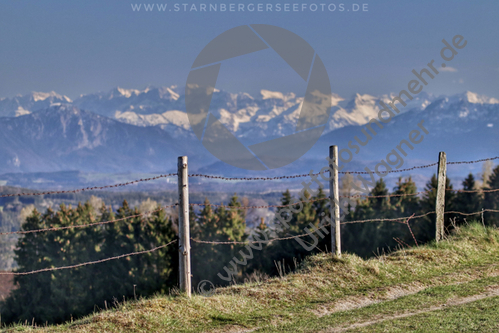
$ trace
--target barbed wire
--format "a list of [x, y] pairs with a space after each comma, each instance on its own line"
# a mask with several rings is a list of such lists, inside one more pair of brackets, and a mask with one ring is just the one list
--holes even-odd
[[376, 198], [395, 197], [415, 196], [417, 195], [429, 193], [433, 191], [434, 190], [426, 190], [428, 191], [423, 191], [412, 193], [395, 194], [379, 195], [373, 196], [367, 195], [363, 195], [343, 196], [339, 196], [341, 199], [341, 197], [346, 198]]
[[481, 162], [494, 160], [499, 159], [499, 156], [495, 156], [497, 157], [481, 159], [480, 160], [468, 161], [451, 162], [447, 162], [448, 165], [457, 164], [468, 164], [479, 163]]
[[[369, 222], [396, 222], [400, 220], [414, 219], [424, 217], [430, 214], [433, 214], [437, 212], [435, 211], [431, 211], [433, 212], [428, 212], [424, 214], [415, 216], [394, 218], [386, 218], [370, 219], [360, 220], [348, 221], [340, 222], [340, 224], [364, 223]], [[405, 222], [401, 222], [399, 223], [405, 224]]]
[[[213, 179], [217, 179], [229, 181], [240, 180], [252, 181], [257, 180], [261, 180], [266, 181], [271, 180], [290, 179], [295, 178], [306, 177], [310, 175], [308, 174], [302, 174], [286, 176], [266, 177], [230, 177], [218, 176], [202, 174], [190, 174], [189, 177], [199, 177]], [[319, 173], [315, 174], [313, 175], [319, 175], [317, 174]]]
[[[22, 231], [4, 232], [0, 232], [0, 235], [22, 234], [26, 234], [42, 232], [64, 230], [69, 229], [90, 227], [107, 224], [118, 222], [138, 217], [145, 216], [158, 212], [164, 209], [178, 206], [178, 203], [172, 205], [164, 206], [156, 210], [142, 213], [121, 218], [112, 220], [79, 225], [75, 225], [60, 227], [56, 227], [40, 229]], [[322, 198], [299, 201], [285, 205], [275, 205], [253, 206], [231, 206], [220, 204], [208, 204], [208, 206], [216, 207], [224, 207], [228, 209], [234, 209], [241, 210], [252, 209], [275, 208], [281, 208], [294, 206], [303, 203], [310, 203], [328, 200], [330, 200], [329, 196]], [[347, 196], [338, 196], [341, 198], [380, 198], [397, 197], [414, 196], [434, 192], [434, 188], [433, 190], [423, 191], [414, 193], [368, 196], [361, 195]], [[480, 192], [481, 190], [466, 191], [462, 190], [447, 189], [445, 190], [452, 191], [463, 192], [467, 193], [472, 192]], [[190, 206], [207, 206], [205, 203], [191, 203]], [[487, 192], [494, 192], [499, 191], [499, 189], [494, 189], [490, 190], [483, 190]], [[357, 223], [357, 221], [351, 221], [347, 223]], [[479, 214], [480, 212], [470, 214]], [[413, 218], [419, 218], [417, 216]]]
[[144, 216], [158, 212], [166, 208], [176, 207], [178, 204], [168, 206], [164, 206], [156, 210], [142, 213], [129, 216], [117, 219], [106, 221], [92, 223], [79, 225], [73, 225], [61, 227], [55, 227], [40, 229], [28, 230], [22, 231], [4, 232], [0, 232], [0, 235], [23, 234], [37, 233], [40, 232], [54, 231], [70, 229], [79, 228], [91, 227], [101, 225], [113, 223]]
[[[421, 169], [430, 167], [434, 166], [438, 164], [438, 162], [430, 164], [421, 166], [416, 166], [409, 168], [401, 169], [386, 171], [383, 173], [397, 173], [409, 171], [417, 169]], [[360, 171], [340, 171], [337, 173], [346, 174], [373, 174], [376, 172]]]
[[473, 215], [477, 215], [481, 214], [485, 212], [494, 212], [498, 213], [499, 211], [499, 210], [489, 209], [484, 209], [481, 211], [471, 213], [467, 213], [456, 211], [445, 211], [444, 214], [457, 214], [466, 216]]
[[495, 192], [499, 191], [499, 189], [488, 189], [490, 190], [485, 189], [469, 190], [464, 190], [450, 189], [446, 189], [446, 191], [451, 191], [463, 193], [486, 193]]
[[[197, 243], [209, 244], [220, 245], [241, 244], [264, 243], [269, 243], [275, 241], [287, 240], [291, 239], [304, 237], [311, 234], [309, 233], [301, 234], [287, 237], [273, 238], [268, 240], [250, 241], [205, 241], [196, 239], [191, 237], [191, 240]], [[378, 222], [389, 221], [396, 222], [400, 220], [405, 220], [418, 218], [423, 217], [436, 212], [430, 212], [425, 214], [417, 216], [412, 215], [408, 217], [402, 217], [390, 219], [372, 219], [355, 221], [341, 222], [339, 224], [357, 223], [364, 222]], [[326, 223], [328, 224], [319, 225], [317, 229], [312, 233], [315, 233], [322, 228], [326, 227], [331, 226], [332, 222]], [[406, 222], [400, 222], [398, 223], [406, 224]]]
[[[437, 211], [432, 211], [424, 214], [418, 215], [412, 214], [414, 215], [409, 216], [394, 218], [387, 218], [369, 219], [349, 221], [339, 222], [341, 224], [365, 223], [370, 222], [396, 222], [408, 225], [409, 229], [414, 239], [414, 235], [411, 230], [409, 224], [409, 220], [425, 217], [431, 214], [435, 214]], [[243, 244], [262, 243], [269, 243], [275, 241], [287, 240], [291, 239], [304, 237], [311, 234], [309, 233], [305, 233], [303, 234], [286, 237], [274, 238], [268, 240], [250, 241], [206, 241], [200, 240], [193, 238], [189, 238], [193, 241], [197, 243], [219, 245]], [[444, 214], [449, 214], [451, 213], [465, 215], [475, 215], [480, 214], [484, 212], [495, 212], [499, 213], [499, 210], [487, 209], [482, 209], [484, 210], [472, 213], [465, 213], [454, 211], [444, 212]], [[324, 227], [331, 226], [331, 222], [323, 225], [319, 225], [317, 229], [313, 233], [317, 232], [319, 230]], [[402, 220], [404, 222], [398, 222]]]
[[[166, 247], [176, 242], [176, 239], [168, 243], [148, 250], [139, 251], [89, 262], [65, 266], [40, 269], [26, 272], [0, 272], [0, 275], [29, 275], [44, 272], [53, 271], [76, 268], [110, 261], [141, 254], [150, 253]], [[264, 243], [270, 243], [275, 241], [288, 240], [309, 236], [311, 233], [306, 233], [287, 237], [274, 238], [265, 240], [240, 242], [236, 241], [227, 241], [223, 242], [215, 241], [203, 241], [191, 237], [190, 240], [197, 243], [220, 245], [241, 244]], [[371, 219], [352, 221], [341, 222], [340, 224], [375, 222], [397, 222], [401, 220], [406, 220], [400, 223], [408, 225], [410, 231], [413, 236], [412, 231], [409, 225], [409, 220], [424, 217], [430, 214], [437, 213], [434, 211], [416, 216], [412, 215], [408, 217], [390, 218]], [[466, 213], [455, 211], [444, 212], [444, 214], [452, 214], [450, 213], [465, 215], [472, 215], [481, 214], [485, 212], [494, 212], [499, 213], [499, 210], [489, 209], [482, 209], [482, 211], [470, 213]], [[325, 227], [329, 226], [333, 223], [331, 222], [324, 225], [320, 225], [312, 232], [315, 233]]]
[[[240, 242], [238, 241], [204, 241], [193, 238], [191, 238], [191, 240], [197, 243], [209, 244], [220, 245], [243, 244], [247, 244], [245, 245], [256, 243], [270, 243], [276, 241], [287, 240], [291, 239], [304, 237], [311, 234], [308, 233], [286, 237], [267, 239], [269, 240], [249, 241]], [[326, 227], [331, 225], [331, 223], [329, 223], [319, 227], [319, 231], [321, 227]]]
[[416, 238], [413, 232], [412, 231], [411, 226], [410, 228], [409, 220], [414, 217], [415, 214], [414, 214], [406, 220], [405, 223], [407, 226], [412, 236], [414, 241], [415, 241], [416, 246], [419, 246]]
[[[310, 174], [299, 174], [287, 176], [265, 177], [231, 177], [217, 176], [202, 174], [192, 174], [188, 177], [200, 177], [214, 179], [227, 180], [225, 181], [243, 180], [247, 181], [262, 180], [264, 181], [271, 180], [290, 179], [310, 176]], [[432, 167], [438, 165], [438, 162], [420, 166], [416, 166], [409, 168], [394, 170], [387, 171], [384, 173], [397, 173]], [[446, 165], [461, 164], [469, 164], [482, 162], [486, 161], [499, 159], [499, 155], [498, 157], [488, 158], [473, 161], [469, 161], [447, 162]], [[361, 171], [339, 171], [338, 174], [372, 174], [375, 172]], [[311, 175], [316, 176], [320, 175], [320, 172], [316, 173], [312, 173]]]
[[0, 275], [29, 275], [44, 272], [61, 270], [66, 269], [76, 268], [84, 266], [96, 264], [118, 259], [135, 255], [150, 253], [166, 247], [177, 241], [176, 239], [168, 243], [151, 249], [135, 252], [112, 257], [99, 260], [82, 263], [73, 265], [58, 267], [47, 268], [36, 270], [25, 272], [0, 272]]
[[[234, 181], [238, 180], [249, 181], [261, 180], [266, 181], [273, 180], [290, 179], [306, 177], [309, 177], [310, 175], [317, 176], [322, 173], [318, 172], [317, 173], [305, 174], [299, 174], [287, 176], [265, 177], [231, 177], [217, 176], [202, 174], [190, 174], [189, 177], [200, 177], [213, 179], [217, 179], [229, 181]], [[426, 168], [437, 165], [439, 163], [434, 163], [426, 165], [420, 166], [415, 166], [410, 168], [395, 170], [386, 171], [386, 173], [396, 173], [414, 170], [415, 169], [421, 169]], [[376, 172], [358, 171], [339, 171], [338, 174], [373, 174]]]
[[[137, 183], [149, 181], [179, 175], [176, 173], [172, 173], [168, 174], [153, 177], [140, 179], [128, 182], [111, 185], [89, 187], [72, 190], [46, 191], [42, 192], [4, 194], [0, 196], [0, 198], [4, 197], [25, 196], [33, 196], [55, 194], [77, 193], [85, 191], [100, 190], [108, 188], [112, 188], [125, 186]], [[257, 180], [266, 181], [271, 180], [290, 179], [306, 177], [311, 175], [316, 176], [321, 174], [319, 171], [318, 173], [306, 174], [300, 174], [287, 176], [265, 177], [231, 177], [217, 176], [202, 174], [191, 174], [187, 177], [199, 177], [213, 179], [217, 179], [229, 181], [241, 180], [248, 181], [253, 181]], [[385, 173], [397, 173], [426, 168], [434, 166], [438, 164], [437, 162], [426, 165], [418, 166], [403, 169], [386, 171]], [[469, 161], [447, 162], [448, 165], [457, 164], [470, 164], [499, 159], [499, 156], [496, 157], [483, 159], [473, 161]], [[372, 174], [375, 172], [361, 171], [339, 171], [340, 174]]]
[[154, 177], [140, 179], [124, 183], [115, 184], [113, 185], [97, 186], [78, 189], [72, 190], [48, 191], [43, 192], [25, 193], [8, 194], [0, 195], [0, 198], [4, 197], [25, 196], [35, 196], [42, 195], [57, 194], [76, 193], [86, 191], [97, 190], [101, 190], [107, 188], [111, 188], [125, 186], [130, 185], [136, 183], [154, 180], [161, 178], [169, 177], [178, 175], [175, 173], [169, 173], [171, 174], [161, 175]]
[[310, 202], [310, 203], [320, 201], [329, 200], [329, 197], [323, 197], [325, 198], [312, 199], [308, 200], [296, 201], [296, 202], [285, 205], [275, 205], [253, 206], [231, 206], [220, 204], [215, 204], [195, 203], [191, 203], [188, 205], [195, 206], [202, 206], [223, 207], [229, 209], [242, 209], [240, 210], [249, 209], [271, 208], [277, 208], [288, 207], [296, 205], [301, 203], [305, 203]]
[[[330, 200], [329, 196], [323, 198], [306, 200], [298, 201], [285, 205], [271, 205], [249, 206], [232, 206], [220, 204], [214, 204], [208, 203], [210, 204], [200, 203], [191, 203], [188, 205], [195, 206], [203, 206], [222, 207], [229, 209], [242, 209], [240, 210], [249, 209], [276, 208], [280, 208], [293, 206], [301, 203], [305, 203], [310, 202], [310, 203], [319, 201]], [[432, 190], [427, 190], [429, 191], [424, 191], [412, 193], [396, 194], [379, 195], [375, 196], [363, 195], [340, 195], [339, 198], [379, 198], [396, 197], [415, 196], [432, 192]]]

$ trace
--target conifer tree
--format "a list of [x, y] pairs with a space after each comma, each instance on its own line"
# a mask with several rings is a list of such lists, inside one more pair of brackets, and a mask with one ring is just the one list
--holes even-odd
[[[480, 211], [481, 207], [481, 199], [479, 193], [475, 192], [465, 193], [467, 192], [458, 192], [456, 196], [455, 205], [454, 205], [456, 210], [465, 213], [470, 213]], [[464, 191], [475, 191], [475, 181], [474, 176], [470, 173], [467, 177], [462, 183]], [[460, 217], [459, 221], [463, 221], [463, 217]]]
[[[220, 259], [218, 258], [217, 247], [211, 244], [199, 243], [192, 241], [191, 244], [191, 252], [192, 256], [191, 261], [191, 267], [193, 274], [192, 281], [193, 285], [197, 285], [202, 280], [207, 280], [214, 281], [216, 277], [216, 267]], [[216, 241], [218, 237], [217, 232], [219, 229], [218, 219], [213, 210], [207, 197], [205, 199], [203, 208], [197, 217], [193, 228], [191, 228], [191, 236], [195, 239], [206, 241]]]
[[[272, 242], [266, 249], [266, 256], [268, 259], [266, 263], [266, 270], [275, 276], [278, 272], [274, 262], [284, 260], [287, 270], [292, 266], [294, 260], [302, 261], [307, 256], [319, 251], [321, 244], [322, 238], [315, 233], [313, 229], [318, 227], [320, 222], [320, 216], [316, 208], [318, 207], [325, 212], [326, 208], [321, 205], [318, 201], [312, 202], [318, 197], [312, 197], [308, 191], [304, 191], [302, 196], [296, 201], [305, 201], [288, 207], [278, 208], [276, 215], [280, 214], [282, 222], [277, 219], [276, 232], [276, 237], [286, 237], [300, 235], [308, 233], [305, 228], [311, 231], [313, 236], [301, 236], [298, 241], [294, 239]], [[288, 189], [281, 199], [281, 205], [289, 205], [293, 200]], [[316, 194], [325, 197], [321, 191]]]
[[[345, 227], [345, 249], [354, 252], [363, 257], [369, 257], [376, 248], [388, 245], [393, 245], [393, 239], [386, 239], [387, 233], [390, 235], [392, 232], [393, 224], [388, 222], [370, 222], [366, 223], [360, 223], [347, 224]], [[384, 218], [390, 218], [393, 214], [389, 198], [387, 196], [389, 192], [383, 179], [380, 178], [368, 195], [376, 198], [366, 198], [358, 200], [353, 214], [346, 219], [348, 220], [360, 220]]]
[[[204, 206], [197, 220], [198, 228], [195, 232], [198, 239], [209, 241], [226, 242], [243, 242], [247, 237], [246, 232], [245, 212], [241, 209], [237, 209], [242, 206], [235, 194], [231, 198], [228, 207], [222, 204], [214, 212], [209, 201], [206, 197]], [[192, 268], [194, 277], [193, 284], [203, 280], [209, 280], [216, 284], [223, 285], [228, 283], [218, 276], [219, 272], [222, 276], [228, 276], [224, 270], [224, 266], [232, 270], [230, 263], [235, 256], [239, 258], [238, 251], [242, 249], [241, 245], [233, 244], [223, 245], [218, 245], [198, 243], [193, 242], [193, 263]], [[233, 278], [241, 277], [241, 267], [236, 267], [238, 272]]]
[[391, 197], [391, 203], [397, 217], [402, 216], [409, 216], [419, 211], [419, 199], [417, 195], [410, 195], [417, 193], [417, 187], [411, 176], [402, 181], [402, 177], [399, 177], [397, 184], [392, 194], [400, 196], [396, 197], [398, 196]]
[[[46, 306], [46, 301], [51, 299], [51, 274], [48, 272], [39, 274], [14, 276], [14, 284], [16, 287], [2, 305], [2, 322], [10, 322], [30, 320], [35, 317], [52, 318], [52, 310]], [[42, 233], [29, 233], [18, 239], [18, 246], [15, 252], [18, 269], [15, 271], [24, 272], [41, 269], [45, 268], [50, 265], [50, 259], [47, 255], [46, 242], [46, 234]], [[41, 229], [47, 226], [43, 224], [44, 217], [35, 209], [22, 225], [22, 230], [27, 231]], [[53, 213], [49, 208], [45, 216]]]

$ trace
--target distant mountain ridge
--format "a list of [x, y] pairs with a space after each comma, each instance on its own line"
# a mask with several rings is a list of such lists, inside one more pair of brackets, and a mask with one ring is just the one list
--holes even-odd
[[157, 127], [141, 127], [119, 122], [88, 111], [83, 111], [71, 105], [54, 105], [49, 108], [18, 117], [0, 118], [0, 158], [3, 162], [0, 166], [0, 172], [48, 172], [68, 170], [80, 170], [90, 172], [119, 172], [127, 169], [148, 172], [174, 168], [177, 162], [169, 156], [179, 155], [190, 148], [181, 141], [175, 141], [169, 134]]
[[[185, 110], [185, 102], [184, 89], [176, 86], [171, 87], [147, 88], [143, 90], [116, 88], [106, 92], [83, 95], [73, 101], [67, 97], [53, 93], [34, 93], [24, 96], [17, 96], [11, 99], [4, 98], [0, 102], [0, 116], [21, 116], [59, 103], [70, 104], [84, 110], [115, 119], [122, 122], [139, 126], [152, 126], [159, 125], [174, 137], [193, 136]], [[215, 90], [209, 110], [237, 137], [248, 143], [293, 134], [304, 97], [298, 97], [293, 93], [286, 93], [261, 90], [260, 96], [254, 97], [247, 93], [231, 93], [220, 90]], [[332, 93], [332, 110], [330, 119], [324, 133], [346, 126], [364, 124], [377, 115], [379, 110], [378, 101], [388, 101], [393, 97], [387, 95], [376, 97], [369, 95], [355, 94], [349, 101]], [[402, 112], [412, 109], [422, 109], [434, 100], [434, 96], [421, 92]]]
[[72, 103], [72, 100], [66, 96], [60, 95], [53, 91], [48, 93], [38, 92], [33, 92], [30, 94], [24, 95], [18, 95], [12, 98], [0, 98], [0, 116], [9, 117], [13, 117], [25, 115], [41, 109], [47, 108], [54, 104], [61, 103]]
[[[192, 134], [185, 111], [182, 110], [183, 100], [181, 89], [170, 87], [141, 90], [128, 90], [117, 88], [109, 92], [82, 96], [74, 101], [55, 93], [39, 93], [0, 100], [0, 165], [0, 173], [33, 172], [55, 172], [67, 170], [77, 170], [88, 173], [157, 172], [157, 173], [175, 171], [177, 155], [189, 155], [191, 171], [237, 176], [264, 174], [235, 168], [214, 158]], [[418, 95], [392, 119], [354, 159], [348, 166], [348, 170], [363, 170], [365, 165], [373, 165], [385, 157], [422, 119], [429, 132], [425, 139], [404, 157], [405, 167], [435, 161], [438, 151], [448, 151], [449, 160], [469, 160], [499, 155], [499, 100], [469, 92], [437, 97], [422, 93]], [[233, 94], [218, 90], [213, 97], [212, 110], [245, 144], [249, 140], [264, 140], [291, 132], [302, 99], [293, 94], [265, 91], [257, 99], [245, 93]], [[280, 169], [265, 171], [265, 175], [308, 173], [312, 168], [318, 171], [323, 167], [329, 145], [336, 144], [342, 149], [356, 136], [362, 136], [361, 130], [370, 119], [377, 116], [379, 100], [388, 101], [392, 96], [377, 97], [357, 94], [347, 101], [334, 94], [333, 108], [326, 131], [312, 149], [297, 161]], [[21, 108], [25, 110], [24, 114], [14, 113]]]

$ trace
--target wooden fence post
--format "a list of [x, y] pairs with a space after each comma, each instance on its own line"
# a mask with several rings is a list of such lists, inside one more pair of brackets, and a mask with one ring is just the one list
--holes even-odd
[[[332, 221], [331, 228], [331, 249], [337, 257], [341, 257], [341, 246], [340, 223], [339, 189], [338, 164], [338, 146], [334, 145], [329, 147], [330, 170], [332, 170], [332, 175], [331, 173], [329, 182], [330, 192], [330, 199], [331, 221]], [[331, 164], [331, 160], [332, 162], [334, 165]]]
[[179, 273], [180, 290], [186, 293], [187, 297], [191, 297], [191, 275], [190, 252], [189, 212], [189, 202], [188, 179], [188, 171], [187, 156], [178, 157], [178, 184], [179, 206]]
[[438, 170], [437, 171], [438, 175], [437, 182], [438, 180], [437, 187], [436, 204], [435, 208], [436, 214], [436, 238], [435, 238], [437, 242], [443, 238], [444, 234], [444, 222], [445, 200], [446, 174], [446, 156], [445, 152], [439, 152]]

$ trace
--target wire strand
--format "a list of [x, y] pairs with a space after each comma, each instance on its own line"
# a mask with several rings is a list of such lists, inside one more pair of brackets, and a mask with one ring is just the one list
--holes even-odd
[[499, 189], [487, 189], [469, 190], [462, 190], [450, 189], [446, 189], [446, 191], [452, 191], [462, 193], [486, 193], [495, 192], [499, 191]]
[[77, 193], [85, 191], [98, 190], [107, 188], [111, 188], [125, 186], [130, 185], [136, 183], [149, 181], [167, 177], [176, 176], [178, 173], [171, 173], [166, 175], [161, 175], [154, 177], [136, 180], [124, 183], [114, 184], [115, 185], [97, 186], [84, 188], [72, 190], [50, 191], [30, 193], [26, 193], [8, 194], [0, 195], [0, 197], [27, 196], [32, 196], [45, 195], [54, 194]]
[[130, 253], [108, 258], [94, 261], [88, 262], [67, 266], [47, 268], [36, 270], [25, 272], [0, 272], [0, 275], [29, 275], [44, 272], [61, 270], [66, 269], [76, 268], [84, 266], [96, 264], [106, 262], [112, 260], [114, 260], [141, 254], [150, 253], [166, 247], [177, 241], [176, 239], [172, 241], [163, 245], [147, 250]]

